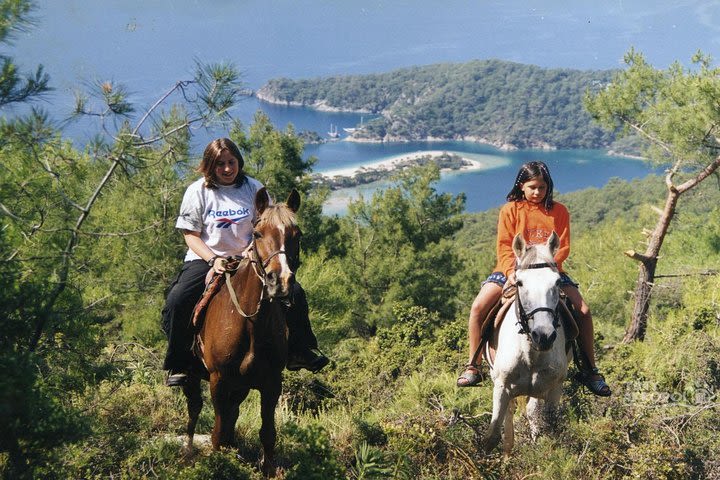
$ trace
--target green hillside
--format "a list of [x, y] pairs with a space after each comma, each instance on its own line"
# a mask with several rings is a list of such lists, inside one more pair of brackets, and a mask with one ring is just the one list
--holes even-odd
[[[472, 298], [494, 262], [495, 211], [464, 215], [462, 198], [434, 192], [438, 171], [430, 166], [401, 175], [394, 187], [366, 202], [354, 203], [345, 218], [323, 218], [313, 227], [306, 211], [302, 228], [312, 241], [313, 230], [325, 233], [305, 252], [299, 278], [308, 292], [313, 322], [322, 347], [335, 362], [318, 375], [286, 372], [283, 397], [278, 411], [279, 440], [278, 453], [279, 478], [400, 478], [417, 479], [518, 478], [534, 473], [543, 478], [627, 478], [629, 471], [641, 478], [702, 478], [715, 468], [710, 460], [720, 453], [715, 409], [720, 357], [720, 277], [701, 274], [720, 263], [720, 193], [711, 185], [696, 192], [672, 227], [660, 273], [683, 275], [659, 280], [652, 315], [652, 330], [644, 343], [621, 345], [636, 268], [621, 252], [641, 241], [640, 228], [653, 223], [653, 207], [663, 198], [662, 178], [653, 177], [629, 183], [617, 179], [606, 187], [559, 196], [575, 217], [572, 256], [566, 264], [595, 313], [599, 363], [616, 394], [608, 400], [591, 397], [568, 380], [558, 434], [531, 443], [525, 421], [518, 415], [516, 450], [510, 462], [481, 452], [479, 441], [488, 424], [492, 393], [489, 382], [476, 389], [456, 389], [455, 376], [466, 355], [466, 317]], [[76, 392], [42, 408], [49, 412], [66, 412], [58, 433], [46, 428], [59, 420], [49, 417], [44, 434], [63, 442], [40, 450], [24, 443], [23, 450], [33, 461], [32, 476], [46, 478], [260, 478], [254, 466], [259, 453], [259, 398], [254, 392], [242, 406], [238, 427], [239, 452], [202, 453], [178, 463], [185, 420], [185, 408], [181, 393], [165, 387], [160, 366], [164, 344], [158, 325], [163, 291], [184, 247], [172, 228], [173, 218], [164, 219], [161, 228], [138, 233], [128, 240], [110, 236], [83, 246], [88, 260], [81, 276], [74, 277], [83, 304], [95, 305], [89, 318], [74, 320], [42, 342], [44, 350], [64, 362], [46, 365], [42, 385]], [[144, 195], [128, 177], [110, 191], [97, 218], [116, 218], [113, 229], [129, 230]], [[208, 392], [197, 433], [208, 434], [213, 422]], [[60, 330], [74, 324], [87, 330], [67, 337]], [[145, 221], [162, 218], [161, 211], [144, 210]], [[177, 177], [172, 181], [179, 193], [187, 180]], [[234, 137], [242, 145], [259, 139]], [[14, 244], [7, 235], [2, 238], [5, 249]], [[250, 169], [260, 157], [248, 155]], [[0, 455], [0, 471], [8, 466]]]
[[[589, 106], [612, 129], [630, 118], [632, 127], [661, 142], [654, 157], [660, 163], [680, 159], [673, 175], [708, 174], [706, 180], [684, 193], [669, 227], [653, 282], [647, 331], [641, 342], [621, 343], [631, 313], [638, 266], [622, 252], [642, 249], [665, 201], [667, 177], [652, 177], [558, 196], [572, 216], [572, 254], [565, 264], [593, 311], [598, 363], [615, 394], [607, 399], [592, 397], [568, 379], [555, 429], [533, 442], [524, 416], [516, 414], [516, 448], [508, 459], [481, 450], [492, 407], [492, 385], [460, 390], [454, 382], [467, 357], [467, 317], [472, 300], [494, 263], [497, 210], [467, 215], [464, 196], [437, 192], [439, 169], [433, 163], [399, 172], [384, 190], [352, 203], [343, 217], [321, 214], [328, 188], [314, 188], [310, 172], [314, 159], [303, 158], [304, 143], [291, 125], [280, 132], [259, 112], [250, 125], [228, 122], [228, 134], [243, 152], [245, 171], [265, 184], [274, 198], [283, 199], [293, 187], [301, 193], [302, 261], [296, 276], [307, 291], [312, 322], [322, 348], [334, 362], [319, 373], [286, 372], [278, 410], [277, 478], [286, 480], [377, 479], [720, 479], [720, 400], [720, 190], [713, 174], [718, 166], [718, 71], [709, 68], [709, 59], [698, 55], [699, 74], [687, 74], [676, 64], [666, 72], [656, 71], [631, 54], [630, 81], [617, 84]], [[206, 446], [214, 419], [206, 384], [196, 439], [200, 448], [190, 455], [182, 447], [187, 418], [183, 393], [165, 386], [161, 367], [166, 341], [159, 325], [166, 291], [179, 269], [187, 246], [174, 226], [184, 190], [197, 176], [192, 131], [218, 126], [242, 92], [238, 71], [226, 64], [198, 64], [192, 79], [176, 82], [157, 102], [137, 116], [124, 87], [107, 81], [78, 94], [74, 115], [96, 122], [93, 141], [80, 151], [36, 105], [51, 84], [41, 67], [26, 74], [11, 57], [3, 54], [0, 84], [0, 476], [4, 479], [258, 479], [260, 399], [254, 391], [242, 405], [235, 432], [235, 448], [212, 452]], [[25, 0], [0, 0], [0, 46], [8, 47], [8, 33], [23, 31], [32, 5]], [[546, 71], [499, 62], [480, 62], [476, 67], [553, 77], [558, 87], [574, 72]], [[410, 99], [418, 104], [435, 93], [426, 83]], [[563, 123], [562, 108], [544, 119]], [[580, 101], [566, 101], [574, 112]]]
[[378, 141], [441, 139], [463, 139], [481, 141], [501, 147], [536, 148], [597, 148], [609, 145], [614, 137], [594, 124], [581, 103], [586, 90], [596, 91], [608, 83], [613, 76], [613, 71], [583, 71], [564, 69], [549, 69], [497, 60], [479, 60], [461, 64], [441, 64], [408, 68], [382, 74], [355, 76], [342, 76], [303, 80], [279, 79], [271, 80], [256, 93], [259, 98], [273, 102], [308, 106], [317, 108], [374, 113], [381, 116], [365, 124], [363, 129], [353, 134], [353, 138]]

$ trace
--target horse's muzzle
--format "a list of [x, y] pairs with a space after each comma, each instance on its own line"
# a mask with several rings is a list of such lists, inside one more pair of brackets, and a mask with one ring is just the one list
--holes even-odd
[[557, 332], [553, 329], [551, 333], [542, 332], [535, 330], [531, 332], [531, 338], [533, 345], [537, 350], [544, 351], [550, 350], [553, 346], [554, 342], [557, 337]]
[[295, 276], [293, 272], [287, 274], [283, 274], [272, 271], [267, 273], [265, 280], [268, 298], [284, 298], [289, 296], [292, 291], [292, 288], [295, 282]]

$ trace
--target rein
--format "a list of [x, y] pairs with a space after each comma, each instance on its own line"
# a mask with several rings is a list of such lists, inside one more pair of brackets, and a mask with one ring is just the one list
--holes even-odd
[[[521, 302], [519, 288], [515, 300], [515, 307], [516, 315], [518, 319], [517, 323], [520, 327], [519, 333], [529, 336], [530, 334], [529, 320], [537, 313], [543, 311], [551, 313], [553, 317], [553, 327], [557, 328], [559, 324], [559, 303], [554, 308], [546, 307], [538, 307], [527, 313]], [[557, 268], [557, 264], [553, 262], [546, 262], [542, 263], [536, 263], [517, 268], [517, 270], [549, 268]]]
[[248, 257], [250, 262], [253, 267], [253, 271], [260, 280], [263, 286], [257, 305], [255, 312], [251, 314], [247, 314], [242, 310], [231, 282], [231, 272], [234, 273], [239, 267], [239, 263], [233, 270], [228, 270], [224, 273], [226, 282], [232, 302], [242, 316], [249, 319], [256, 316], [259, 313], [265, 292], [266, 284], [266, 279], [267, 273], [265, 269], [273, 258], [280, 255], [285, 255], [287, 259], [288, 256], [284, 249], [284, 247], [271, 253], [264, 261], [260, 258], [259, 254], [255, 246], [255, 239], [253, 239], [250, 244], [247, 250], [253, 253]]
[[[224, 273], [226, 286], [227, 286], [230, 297], [233, 304], [240, 314], [244, 317], [250, 319], [258, 314], [259, 312], [264, 295], [264, 279], [258, 275], [263, 284], [263, 288], [261, 291], [260, 299], [258, 301], [256, 310], [253, 314], [248, 314], [244, 312], [240, 305], [235, 291], [231, 281], [232, 275], [239, 269], [241, 260], [237, 257], [232, 257], [238, 260], [237, 264], [230, 266]], [[258, 272], [255, 270], [256, 276]]]

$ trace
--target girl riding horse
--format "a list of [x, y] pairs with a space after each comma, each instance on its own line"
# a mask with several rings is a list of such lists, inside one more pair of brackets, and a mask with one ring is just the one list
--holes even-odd
[[530, 245], [544, 243], [554, 230], [559, 236], [559, 247], [554, 257], [560, 274], [560, 286], [578, 314], [579, 332], [578, 343], [581, 351], [582, 363], [585, 367], [575, 378], [597, 396], [611, 396], [611, 390], [596, 367], [594, 356], [594, 329], [591, 311], [579, 292], [578, 286], [563, 270], [562, 266], [570, 252], [570, 220], [567, 207], [553, 200], [553, 182], [547, 166], [543, 162], [535, 161], [521, 165], [513, 186], [507, 197], [508, 202], [501, 209], [498, 222], [497, 245], [497, 263], [494, 271], [483, 284], [472, 305], [468, 323], [469, 361], [457, 381], [457, 387], [477, 386], [482, 380], [479, 370], [481, 359], [481, 337], [482, 323], [492, 308], [500, 298], [506, 282], [515, 283], [516, 257], [512, 247], [514, 237], [519, 233]]

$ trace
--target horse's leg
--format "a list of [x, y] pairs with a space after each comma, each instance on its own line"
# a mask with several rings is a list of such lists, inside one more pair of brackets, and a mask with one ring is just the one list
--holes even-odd
[[530, 435], [532, 440], [535, 441], [545, 428], [545, 421], [543, 411], [545, 402], [538, 398], [529, 396], [526, 408], [526, 414], [530, 429]]
[[215, 418], [214, 427], [212, 433], [212, 441], [213, 449], [217, 450], [223, 446], [228, 446], [232, 445], [234, 439], [234, 421], [238, 417], [237, 407], [234, 403], [227, 382], [219, 372], [213, 372], [210, 376], [210, 391], [215, 413]]
[[275, 475], [274, 457], [274, 451], [276, 440], [275, 411], [281, 391], [281, 378], [279, 374], [277, 379], [267, 382], [261, 392], [261, 415], [262, 423], [259, 436], [263, 447], [263, 457], [261, 463], [262, 472], [267, 477], [271, 477]]
[[508, 391], [504, 387], [501, 381], [497, 381], [494, 386], [493, 395], [493, 408], [492, 417], [484, 443], [485, 452], [489, 453], [498, 445], [502, 433], [501, 429], [507, 413], [507, 409], [510, 401], [510, 396]]
[[506, 458], [510, 456], [514, 443], [514, 415], [516, 408], [516, 402], [515, 398], [511, 398], [508, 403], [508, 408], [505, 416], [504, 425], [503, 454]]
[[250, 389], [247, 387], [241, 387], [232, 392], [229, 400], [229, 404], [227, 412], [227, 416], [223, 419], [224, 425], [229, 433], [229, 438], [230, 444], [235, 444], [235, 429], [239, 413], [239, 406], [248, 396]]
[[545, 403], [543, 410], [543, 417], [545, 424], [549, 426], [553, 433], [557, 427], [558, 409], [561, 397], [563, 392], [562, 383], [559, 383], [558, 385], [550, 390], [546, 396]]
[[203, 402], [201, 392], [201, 379], [191, 374], [187, 379], [186, 383], [183, 387], [183, 392], [186, 398], [186, 402], [189, 416], [186, 430], [187, 436], [187, 441], [185, 447], [186, 454], [192, 453], [193, 447], [193, 441], [196, 424], [202, 408]]
[[557, 413], [558, 404], [562, 395], [562, 382], [548, 391], [543, 399], [531, 397], [528, 402], [526, 412], [530, 427], [531, 438], [534, 442], [540, 434], [548, 431], [548, 429], [554, 429], [556, 425]]

